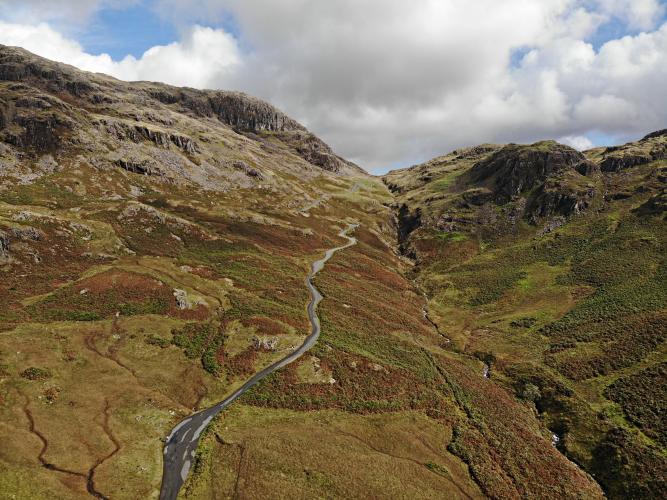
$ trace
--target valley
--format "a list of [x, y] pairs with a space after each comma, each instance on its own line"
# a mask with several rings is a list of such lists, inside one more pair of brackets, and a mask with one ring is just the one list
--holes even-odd
[[324, 142], [268, 103], [237, 92], [201, 91], [145, 82], [124, 82], [43, 59], [21, 49], [0, 46], [0, 440], [0, 490], [10, 498], [316, 498], [658, 498], [667, 477], [664, 435], [665, 314], [667, 301], [665, 208], [667, 132], [657, 132], [631, 145], [580, 152], [549, 140], [529, 145], [483, 145], [458, 151], [378, 178], [335, 154]]

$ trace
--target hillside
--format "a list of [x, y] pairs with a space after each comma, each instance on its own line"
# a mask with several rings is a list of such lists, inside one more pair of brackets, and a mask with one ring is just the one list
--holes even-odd
[[559, 437], [558, 448], [596, 478], [610, 498], [660, 498], [667, 478], [664, 376], [666, 364], [667, 306], [667, 227], [666, 223], [667, 131], [661, 130], [627, 145], [580, 152], [551, 141], [529, 145], [483, 146], [450, 153], [422, 165], [388, 174], [383, 180], [395, 194], [402, 249], [418, 262], [413, 274], [428, 293], [430, 317], [451, 340], [454, 350], [473, 355], [489, 364], [491, 378], [515, 393], [517, 397], [534, 403], [541, 421]]
[[[666, 137], [658, 134], [637, 145], [584, 155], [551, 142], [530, 146], [481, 146], [386, 176], [385, 183], [336, 155], [324, 142], [268, 103], [240, 93], [176, 88], [148, 82], [127, 83], [48, 61], [16, 48], [0, 47], [0, 472], [0, 492], [14, 498], [158, 498], [163, 477], [163, 448], [168, 436], [185, 418], [222, 400], [259, 371], [293, 352], [309, 334], [307, 277], [313, 263], [346, 241], [339, 232], [353, 223], [356, 244], [337, 252], [313, 280], [324, 297], [317, 311], [323, 329], [317, 343], [303, 356], [267, 377], [221, 413], [203, 433], [180, 498], [223, 497], [602, 498], [602, 490], [590, 475], [567, 458], [578, 461], [609, 490], [641, 484], [650, 495], [662, 473], [660, 413], [641, 400], [665, 401], [650, 381], [660, 379], [664, 238], [664, 175], [656, 161]], [[586, 312], [597, 307], [595, 286], [604, 289], [603, 304], [625, 304], [609, 330], [588, 328]], [[603, 474], [617, 474], [621, 455], [646, 468], [625, 470], [615, 483]], [[623, 344], [622, 326], [629, 317], [636, 336]], [[591, 379], [581, 366], [601, 366]], [[552, 445], [552, 432], [561, 436], [560, 449]]]

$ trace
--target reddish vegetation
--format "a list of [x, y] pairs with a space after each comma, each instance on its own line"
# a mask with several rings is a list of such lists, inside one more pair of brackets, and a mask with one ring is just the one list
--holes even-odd
[[[0, 282], [0, 302], [15, 310], [20, 309], [18, 302], [27, 297], [52, 291], [55, 286], [75, 280], [84, 271], [91, 266], [102, 262], [102, 259], [85, 256], [75, 239], [66, 234], [62, 225], [55, 221], [41, 224], [32, 223], [41, 233], [40, 239], [22, 239], [18, 237], [11, 237], [9, 254], [12, 259], [11, 265], [3, 267], [3, 278]], [[0, 313], [0, 325], [6, 321], [11, 324], [12, 320], [3, 309]], [[0, 230], [11, 231], [0, 226]]]
[[191, 272], [196, 275], [206, 279], [212, 280], [216, 280], [222, 277], [214, 270], [209, 267], [205, 266], [195, 266]]
[[374, 363], [363, 357], [337, 351], [331, 351], [326, 354], [318, 353], [323, 358], [321, 364], [323, 370], [331, 370], [332, 377], [337, 381], [333, 384], [319, 383], [300, 383], [297, 374], [298, 365], [308, 361], [303, 359], [275, 373], [264, 383], [250, 394], [245, 396], [247, 402], [263, 406], [309, 410], [328, 408], [335, 408], [361, 414], [411, 409], [420, 409], [435, 417], [447, 419], [449, 404], [443, 399], [430, 381], [421, 379], [408, 370], [384, 364]]
[[256, 328], [257, 332], [266, 335], [278, 335], [286, 333], [282, 324], [277, 321], [261, 316], [253, 316], [248, 318], [243, 318], [241, 321], [244, 326], [252, 327]]
[[102, 296], [113, 292], [121, 294], [121, 297], [130, 301], [142, 299], [145, 295], [152, 295], [160, 292], [166, 288], [163, 283], [147, 276], [115, 270], [111, 270], [86, 279], [74, 286], [74, 290], [78, 293], [85, 289], [94, 295]]
[[[440, 363], [444, 368], [440, 370], [453, 390], [459, 406], [467, 415], [467, 420], [455, 429], [455, 437], [449, 449], [468, 463], [475, 478], [487, 495], [497, 498], [510, 498], [531, 496], [545, 498], [554, 496], [569, 497], [575, 492], [583, 498], [599, 497], [600, 492], [584, 473], [563, 458], [555, 447], [549, 445], [547, 440], [541, 435], [533, 414], [529, 407], [524, 407], [506, 390], [473, 373], [470, 368], [449, 358]], [[562, 477], [570, 478], [567, 487]]]
[[262, 225], [248, 222], [240, 223], [235, 222], [228, 224], [227, 229], [230, 233], [245, 240], [259, 245], [270, 252], [271, 254], [292, 257], [295, 255], [304, 255], [320, 251], [328, 246], [326, 241], [323, 241], [322, 236], [317, 234], [313, 235], [306, 235], [299, 231], [293, 230], [287, 230], [279, 226]]
[[232, 357], [228, 358], [226, 366], [229, 374], [233, 376], [244, 376], [252, 375], [255, 371], [255, 363], [257, 356], [257, 352], [253, 347], [248, 347], [247, 349]]
[[412, 244], [420, 257], [429, 262], [437, 261], [437, 265], [444, 268], [457, 263], [464, 262], [478, 253], [478, 242], [474, 239], [469, 239], [462, 241], [455, 241], [445, 242], [435, 239], [416, 239]]
[[31, 315], [37, 319], [44, 317], [51, 319], [76, 319], [91, 320], [111, 317], [119, 311], [122, 315], [143, 314], [166, 314], [186, 319], [205, 319], [208, 315], [208, 309], [202, 304], [191, 310], [181, 310], [177, 308], [172, 288], [149, 276], [114, 269], [96, 275], [81, 281], [71, 287], [59, 290], [46, 299], [28, 308]]
[[378, 251], [385, 252], [387, 251], [387, 245], [375, 234], [371, 232], [365, 227], [358, 227], [355, 231], [355, 236], [360, 243], [367, 245], [373, 249]]

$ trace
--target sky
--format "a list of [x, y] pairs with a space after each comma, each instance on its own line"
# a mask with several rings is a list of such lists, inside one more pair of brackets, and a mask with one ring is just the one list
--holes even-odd
[[667, 0], [79, 0], [0, 0], [0, 44], [20, 46], [42, 56], [127, 80], [149, 80], [199, 88], [239, 90], [264, 98], [307, 126], [342, 155], [374, 173], [416, 164], [455, 149], [487, 142], [530, 142], [553, 138], [580, 149], [635, 140], [649, 132], [667, 127]]

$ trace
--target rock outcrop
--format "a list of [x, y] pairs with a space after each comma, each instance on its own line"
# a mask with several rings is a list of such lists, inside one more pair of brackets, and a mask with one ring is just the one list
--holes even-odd
[[181, 289], [174, 289], [173, 293], [178, 309], [182, 310], [191, 309], [192, 305], [188, 297], [187, 292]]
[[397, 227], [398, 242], [399, 246], [399, 251], [404, 254], [409, 254], [409, 237], [411, 233], [421, 226], [421, 211], [418, 207], [413, 213], [406, 204], [402, 204], [396, 211], [396, 218], [395, 223]]
[[546, 141], [530, 145], [522, 145], [510, 144], [473, 166], [469, 173], [469, 178], [472, 183], [487, 186], [493, 191], [497, 203], [505, 203], [517, 195], [527, 192], [537, 187], [552, 175], [572, 168], [587, 160], [581, 153], [567, 146], [559, 144], [553, 141]]
[[275, 351], [277, 348], [280, 340], [276, 337], [266, 337], [252, 336], [251, 343], [254, 349], [258, 350], [271, 351]]
[[11, 231], [12, 236], [18, 239], [25, 241], [39, 241], [44, 240], [45, 236], [44, 232], [39, 229], [35, 228], [31, 226], [25, 226], [18, 228], [13, 228]]
[[101, 124], [107, 132], [113, 135], [116, 139], [123, 140], [128, 139], [136, 143], [146, 140], [158, 146], [168, 148], [172, 144], [183, 151], [192, 155], [200, 152], [200, 148], [196, 142], [191, 138], [171, 132], [150, 128], [142, 124], [130, 124], [125, 122], [103, 119]]
[[[85, 151], [85, 156], [91, 164], [100, 169], [118, 166], [132, 173], [159, 175], [161, 181], [177, 184], [192, 183], [208, 189], [226, 190], [233, 186], [245, 188], [257, 186], [257, 178], [270, 182], [281, 177], [263, 175], [267, 170], [257, 160], [257, 145], [264, 150], [266, 163], [288, 165], [296, 175], [311, 176], [319, 170], [341, 175], [364, 174], [361, 169], [337, 156], [332, 149], [295, 120], [267, 102], [240, 92], [201, 90], [148, 82], [125, 82], [100, 74], [84, 72], [73, 67], [44, 59], [22, 49], [0, 45], [0, 140], [35, 157], [46, 153], [72, 157]], [[261, 168], [248, 168], [239, 176], [225, 154], [240, 160], [247, 159]], [[269, 156], [278, 157], [283, 161], [272, 161]], [[306, 161], [296, 160], [295, 155]]]
[[664, 216], [667, 212], [667, 188], [660, 193], [650, 198], [640, 206], [633, 211], [639, 215], [646, 216], [653, 216], [660, 215]]
[[614, 146], [606, 148], [603, 152], [600, 167], [603, 172], [617, 172], [642, 165], [650, 163], [654, 161], [667, 159], [667, 129], [648, 134], [639, 141], [619, 146]]
[[655, 138], [663, 137], [667, 137], [667, 129], [662, 129], [648, 134], [641, 139], [640, 142], [642, 142]]
[[236, 160], [231, 163], [233, 168], [242, 172], [247, 176], [253, 178], [260, 180], [264, 178], [263, 174], [258, 170], [254, 168], [249, 166], [248, 164], [241, 160]]
[[9, 248], [10, 242], [8, 234], [4, 231], [0, 230], [0, 262], [3, 262], [9, 258]]
[[76, 97], [83, 97], [95, 90], [96, 86], [87, 78], [85, 73], [71, 66], [43, 59], [21, 48], [0, 46], [0, 80], [26, 83], [49, 92], [66, 92]]
[[329, 146], [311, 133], [307, 131], [293, 131], [279, 134], [279, 136], [285, 143], [290, 145], [294, 152], [309, 163], [313, 165], [334, 173], [341, 173], [345, 171], [353, 170], [360, 171], [359, 167], [352, 163], [345, 160], [334, 153]]
[[273, 106], [261, 100], [241, 92], [209, 91], [200, 91], [192, 89], [181, 89], [161, 85], [157, 87], [148, 87], [145, 91], [152, 98], [164, 104], [179, 106], [192, 112], [198, 116], [214, 116], [222, 122], [239, 131], [306, 131], [304, 127]]
[[654, 159], [649, 155], [625, 154], [617, 154], [605, 157], [600, 164], [600, 169], [604, 172], [615, 172], [649, 163]]
[[578, 214], [586, 210], [590, 205], [596, 194], [595, 190], [591, 188], [582, 191], [563, 189], [551, 189], [543, 184], [529, 200], [526, 205], [524, 218], [528, 219], [535, 223], [539, 218], [547, 218], [559, 214], [565, 216], [569, 216]]
[[479, 205], [492, 200], [497, 204], [503, 205], [521, 197], [525, 197], [518, 215], [526, 220], [536, 223], [539, 219], [551, 217], [556, 215], [569, 216], [577, 214], [588, 208], [596, 194], [595, 190], [588, 186], [582, 184], [584, 178], [595, 176], [600, 170], [597, 164], [589, 160], [581, 153], [570, 147], [551, 141], [547, 141], [529, 145], [509, 144], [473, 166], [467, 176], [467, 181], [482, 187], [467, 191], [461, 195], [467, 206]]

